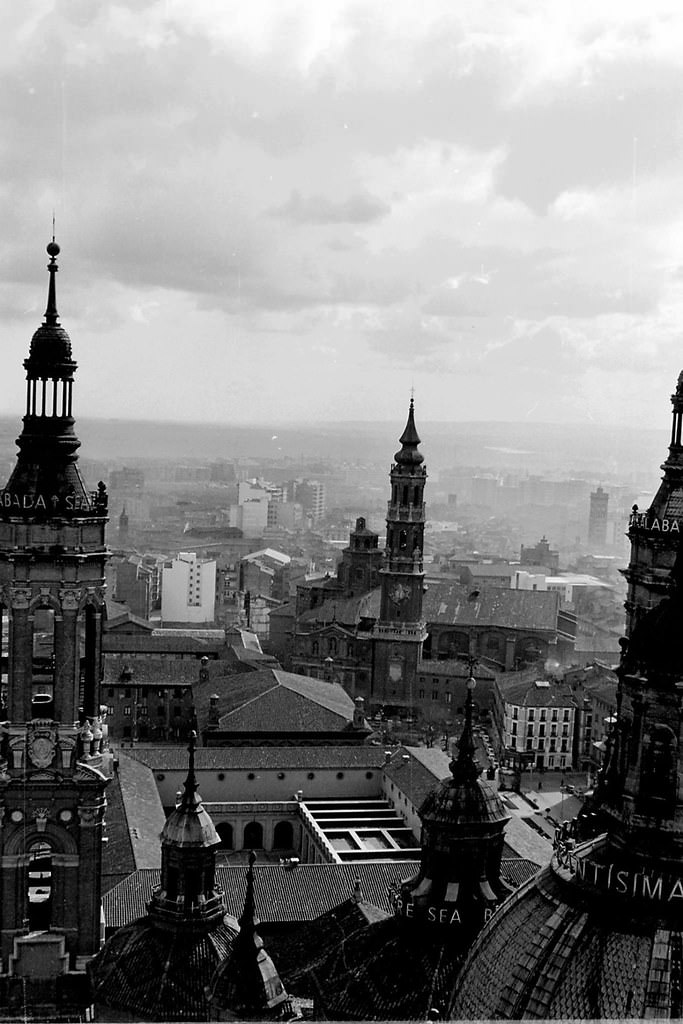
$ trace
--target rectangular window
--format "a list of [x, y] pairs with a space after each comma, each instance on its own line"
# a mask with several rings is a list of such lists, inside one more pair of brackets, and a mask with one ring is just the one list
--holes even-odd
[[512, 737], [510, 744], [511, 749], [512, 749], [516, 750], [517, 748], [516, 738]]
[[451, 704], [452, 700], [452, 695], [450, 692], [446, 692], [445, 695], [445, 700], [447, 704]]
[[107, 711], [108, 715], [112, 716], [114, 714], [114, 710], [115, 710], [113, 705], [109, 705], [107, 709]]
[[526, 749], [529, 751], [533, 751], [533, 739], [528, 739]]
[[425, 697], [425, 691], [424, 689], [420, 689], [418, 692], [419, 698], [423, 698], [422, 699]]
[[562, 752], [566, 752], [567, 750], [567, 741], [563, 739], [561, 742], [561, 748]]
[[534, 730], [534, 726], [530, 723], [527, 727], [527, 735], [529, 736], [533, 736]]
[[565, 722], [569, 722], [570, 718], [570, 709], [564, 709], [563, 714], [563, 721]]
[[512, 711], [512, 715], [513, 719], [517, 720], [518, 718], [519, 708], [517, 707], [513, 707]]
[[545, 743], [543, 739], [539, 739], [537, 748], [539, 752], [543, 752], [545, 749]]
[[533, 708], [529, 708], [528, 711], [528, 721], [533, 722], [535, 718], [535, 709]]
[[553, 709], [551, 717], [553, 722], [557, 722], [558, 720], [558, 713], [557, 709]]
[[545, 722], [546, 720], [547, 713], [546, 709], [541, 709], [540, 714], [540, 718], [541, 722]]
[[542, 722], [539, 726], [539, 736], [543, 737], [544, 735], [545, 737], [545, 724]]
[[517, 735], [517, 727], [518, 723], [517, 722], [513, 722], [511, 726], [512, 737]]
[[123, 710], [124, 712], [124, 716], [131, 716], [131, 706], [129, 705], [125, 705]]
[[439, 696], [438, 690], [433, 690], [432, 693], [432, 701], [437, 701]]

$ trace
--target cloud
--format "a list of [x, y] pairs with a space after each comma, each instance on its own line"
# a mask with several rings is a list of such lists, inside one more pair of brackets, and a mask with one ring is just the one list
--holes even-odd
[[293, 222], [316, 224], [340, 223], [359, 224], [379, 220], [389, 212], [390, 208], [388, 204], [370, 195], [364, 194], [356, 194], [340, 201], [335, 201], [320, 195], [303, 197], [295, 189], [285, 204], [273, 210], [273, 214]]

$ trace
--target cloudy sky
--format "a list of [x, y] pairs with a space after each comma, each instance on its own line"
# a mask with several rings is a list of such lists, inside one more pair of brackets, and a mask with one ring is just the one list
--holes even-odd
[[0, 327], [6, 368], [0, 381], [0, 413], [22, 410], [22, 359], [45, 306], [45, 247], [55, 210], [60, 245], [59, 306], [79, 363], [78, 414], [246, 422], [401, 419], [413, 385], [421, 421], [477, 419], [666, 424], [670, 393], [683, 363], [683, 8], [679, 1], [537, 0], [237, 0], [24, 0], [3, 6], [0, 96], [3, 142], [0, 152]]

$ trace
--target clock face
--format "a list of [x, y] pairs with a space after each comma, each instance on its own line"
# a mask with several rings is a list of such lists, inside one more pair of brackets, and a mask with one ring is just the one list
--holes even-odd
[[405, 601], [409, 595], [409, 589], [400, 583], [396, 583], [390, 591], [390, 598], [394, 604], [399, 605]]
[[10, 817], [13, 822], [17, 823], [23, 821], [23, 815], [22, 811], [17, 809], [11, 812]]

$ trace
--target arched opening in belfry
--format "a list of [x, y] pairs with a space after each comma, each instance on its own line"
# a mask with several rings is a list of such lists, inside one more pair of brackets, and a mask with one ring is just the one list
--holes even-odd
[[55, 611], [50, 608], [36, 608], [33, 617], [32, 650], [32, 696], [34, 700], [38, 696], [54, 698], [55, 660]]
[[97, 641], [97, 612], [93, 604], [87, 604], [83, 612], [81, 624], [80, 677], [80, 703], [87, 717], [94, 717], [99, 711], [97, 698], [99, 677], [99, 671]]
[[37, 840], [30, 845], [28, 849], [27, 882], [27, 908], [28, 926], [31, 931], [45, 930], [49, 928], [51, 921], [52, 895], [52, 848], [45, 840]]

